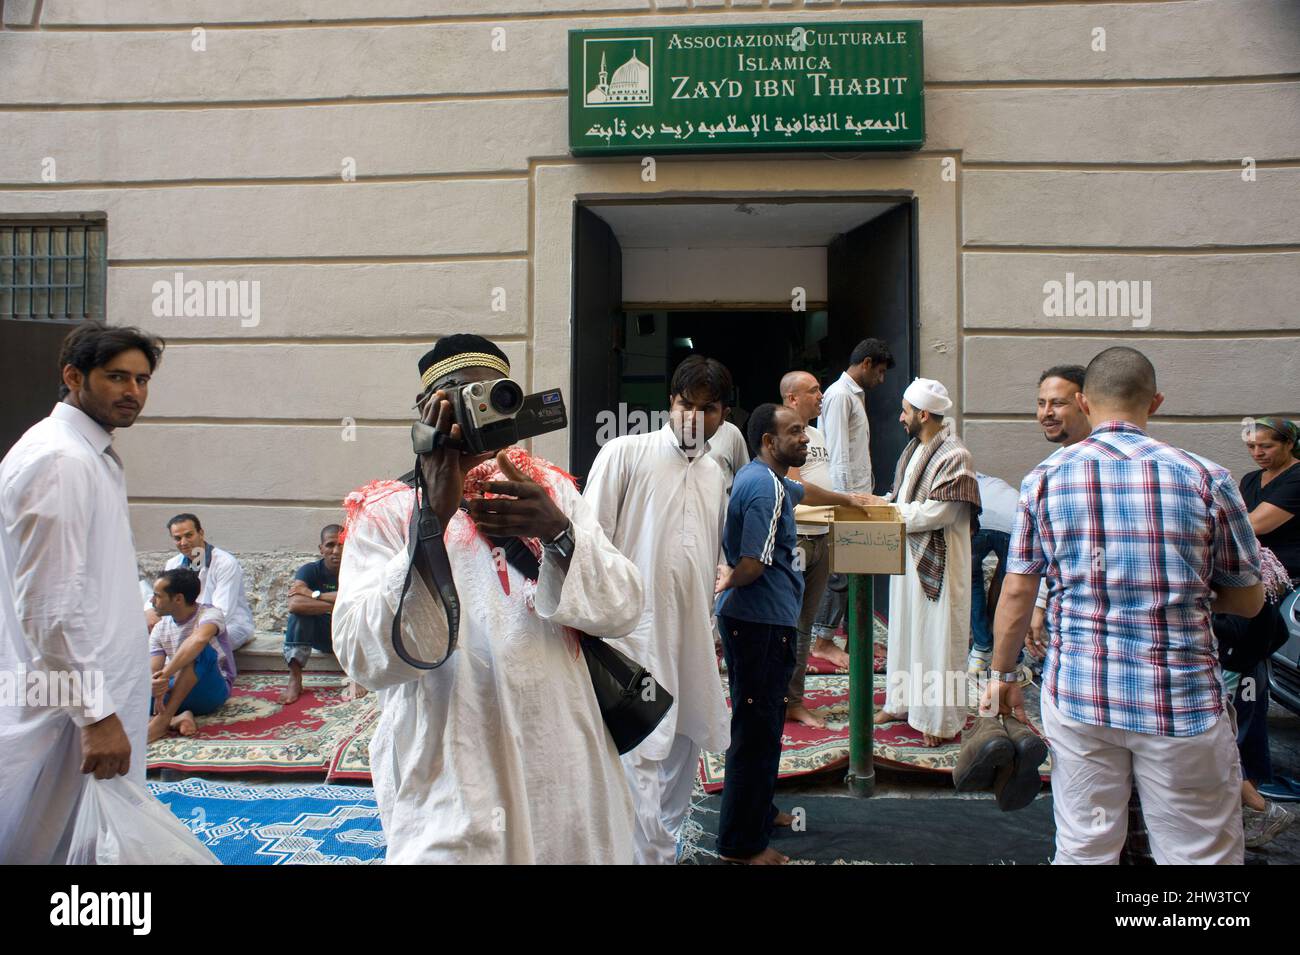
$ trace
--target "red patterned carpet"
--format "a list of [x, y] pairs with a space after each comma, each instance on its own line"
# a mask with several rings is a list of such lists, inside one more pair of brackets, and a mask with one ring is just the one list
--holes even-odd
[[354, 702], [342, 699], [346, 682], [340, 674], [308, 672], [303, 674], [304, 690], [297, 702], [284, 706], [277, 701], [287, 675], [283, 673], [240, 673], [230, 699], [214, 714], [197, 718], [198, 732], [189, 738], [174, 733], [148, 746], [148, 768], [214, 773], [274, 772], [327, 774], [342, 748], [373, 720], [376, 710], [374, 693]]
[[[208, 773], [238, 773], [261, 772], [316, 774], [330, 781], [371, 781], [368, 749], [379, 714], [373, 692], [359, 701], [344, 701], [345, 679], [339, 674], [306, 672], [302, 697], [286, 707], [276, 702], [286, 676], [282, 673], [243, 673], [237, 678], [235, 692], [222, 708], [210, 716], [197, 718], [198, 734], [187, 738], [174, 734], [149, 746], [148, 768]], [[810, 657], [806, 702], [827, 720], [827, 728], [819, 729], [786, 722], [779, 776], [785, 779], [848, 765], [848, 674]], [[874, 760], [879, 765], [919, 771], [952, 773], [960, 741], [937, 747], [925, 747], [918, 732], [902, 722], [874, 728]], [[720, 791], [725, 773], [724, 754], [705, 753], [699, 766], [705, 790]], [[884, 621], [877, 618], [874, 672], [876, 706], [884, 702]], [[1027, 709], [1039, 733], [1037, 689], [1027, 692]]]
[[[818, 729], [789, 721], [785, 724], [778, 778], [790, 778], [847, 766], [849, 753], [848, 704], [849, 676], [840, 674], [810, 674], [806, 682], [806, 703], [827, 721], [826, 729]], [[936, 747], [925, 747], [921, 734], [903, 721], [873, 728], [873, 758], [876, 765], [907, 770], [950, 774], [955, 767], [961, 739]], [[725, 759], [722, 753], [704, 753], [701, 758], [701, 776], [705, 792], [721, 791], [725, 774]], [[1026, 691], [1026, 711], [1035, 730], [1042, 736], [1038, 689], [1031, 686]], [[885, 675], [878, 671], [874, 676], [874, 697], [877, 710], [884, 703]], [[1045, 780], [1050, 776], [1050, 756], [1042, 771]], [[974, 719], [973, 711], [968, 726]]]

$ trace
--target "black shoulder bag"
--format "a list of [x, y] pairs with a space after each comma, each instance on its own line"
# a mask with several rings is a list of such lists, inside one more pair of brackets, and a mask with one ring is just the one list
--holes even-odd
[[[672, 695], [656, 681], [648, 671], [603, 639], [580, 633], [580, 643], [600, 712], [620, 755], [627, 753], [638, 745], [659, 725], [674, 701]], [[520, 539], [490, 537], [489, 542], [503, 553], [507, 562], [529, 580], [539, 580], [540, 562]]]
[[[455, 648], [459, 618], [459, 601], [442, 537], [443, 527], [429, 504], [417, 460], [416, 470], [402, 478], [416, 489], [416, 500], [408, 533], [408, 569], [391, 630], [394, 648], [401, 660], [418, 669], [434, 669], [443, 664]], [[600, 712], [620, 755], [627, 753], [641, 743], [660, 724], [673, 702], [673, 696], [643, 667], [601, 638], [580, 634], [581, 647]], [[422, 562], [435, 584], [448, 619], [448, 645], [442, 659], [435, 663], [415, 659], [405, 647], [401, 633], [401, 611], [415, 571]], [[488, 538], [492, 546], [500, 549], [509, 564], [529, 580], [538, 581], [540, 562], [519, 538]]]

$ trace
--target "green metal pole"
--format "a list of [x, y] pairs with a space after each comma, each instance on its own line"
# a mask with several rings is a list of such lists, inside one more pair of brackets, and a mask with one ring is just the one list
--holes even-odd
[[875, 780], [873, 755], [874, 701], [874, 647], [873, 575], [849, 574], [847, 627], [850, 662], [849, 699], [850, 711], [850, 745], [849, 768], [846, 781], [851, 792], [859, 797], [869, 797], [873, 794]]

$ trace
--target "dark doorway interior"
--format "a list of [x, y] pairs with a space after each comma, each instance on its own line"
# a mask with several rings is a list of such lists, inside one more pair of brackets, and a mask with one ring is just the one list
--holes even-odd
[[800, 368], [816, 373], [825, 388], [840, 376], [856, 343], [867, 336], [888, 341], [898, 365], [868, 398], [872, 430], [872, 457], [877, 493], [889, 490], [895, 463], [907, 440], [897, 421], [902, 392], [918, 370], [914, 330], [916, 326], [916, 202], [892, 199], [883, 214], [864, 201], [863, 224], [835, 237], [827, 247], [827, 302], [796, 313], [783, 303], [771, 308], [669, 308], [625, 310], [621, 298], [621, 246], [613, 231], [594, 210], [580, 205], [575, 209], [572, 392], [570, 399], [570, 470], [583, 478], [611, 429], [625, 435], [654, 427], [654, 413], [666, 410], [671, 369], [691, 352], [714, 356], [729, 367], [736, 382], [737, 424], [761, 402], [779, 400], [778, 383], [785, 371]]
[[6, 382], [6, 399], [0, 403], [0, 458], [4, 455], [29, 427], [48, 415], [58, 399], [59, 376], [58, 357], [63, 338], [75, 327], [75, 323], [54, 321], [30, 321], [6, 318], [0, 320], [0, 381]]
[[732, 420], [742, 427], [750, 411], [764, 402], [780, 400], [778, 386], [781, 376], [791, 369], [806, 369], [824, 378], [829, 368], [825, 354], [827, 312], [823, 309], [799, 313], [775, 310], [640, 310], [624, 312], [618, 400], [630, 412], [646, 412], [648, 416], [665, 408], [672, 372], [691, 353], [719, 358], [731, 371], [735, 385]]

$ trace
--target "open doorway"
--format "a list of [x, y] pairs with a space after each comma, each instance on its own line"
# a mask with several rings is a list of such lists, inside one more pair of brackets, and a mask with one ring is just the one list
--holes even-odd
[[[783, 373], [797, 368], [815, 373], [825, 388], [840, 376], [856, 343], [867, 336], [887, 341], [898, 365], [868, 399], [876, 490], [887, 491], [906, 437], [896, 420], [903, 391], [916, 373], [916, 208], [914, 199], [892, 196], [776, 201], [705, 200], [578, 205], [575, 209], [570, 470], [584, 477], [605, 439], [650, 429], [666, 406], [672, 368], [690, 353], [705, 354], [726, 363], [736, 381], [736, 423], [761, 402], [779, 400], [778, 385]], [[790, 290], [798, 287], [807, 293], [797, 307]]]

